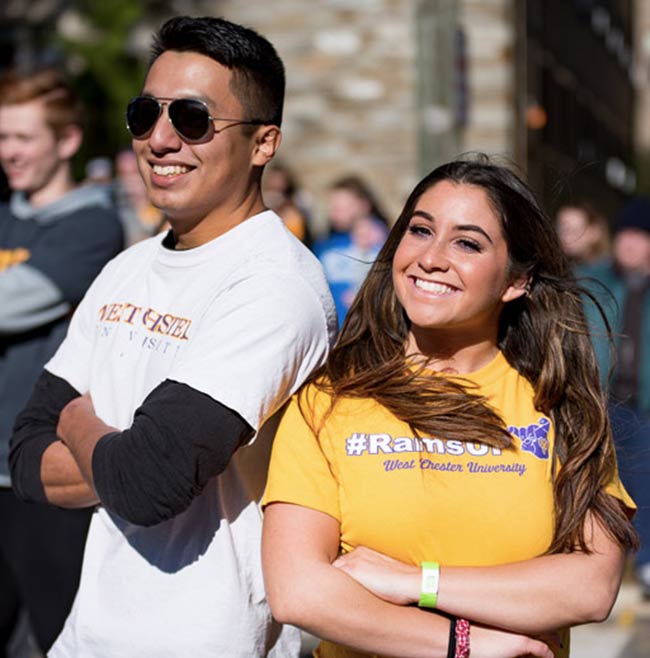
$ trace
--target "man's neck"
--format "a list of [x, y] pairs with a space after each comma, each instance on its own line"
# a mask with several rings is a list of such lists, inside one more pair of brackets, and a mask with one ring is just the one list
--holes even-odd
[[30, 204], [33, 208], [39, 208], [51, 204], [59, 199], [75, 187], [69, 166], [65, 166], [60, 168], [45, 186], [33, 192], [26, 194]]
[[244, 221], [258, 214], [266, 209], [260, 196], [253, 199], [233, 209], [215, 209], [200, 220], [196, 221], [168, 218], [174, 234], [175, 250], [185, 250], [195, 248], [207, 243], [224, 234]]

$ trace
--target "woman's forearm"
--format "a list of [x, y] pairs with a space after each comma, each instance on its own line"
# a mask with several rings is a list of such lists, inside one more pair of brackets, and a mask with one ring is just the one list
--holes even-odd
[[373, 595], [345, 573], [331, 566], [338, 547], [338, 524], [330, 517], [297, 506], [274, 504], [265, 509], [264, 530], [262, 548], [265, 581], [268, 599], [274, 616], [280, 622], [295, 625], [321, 638], [362, 651], [405, 658], [444, 658], [447, 654], [449, 621], [443, 617], [413, 608], [393, 605]]
[[497, 625], [517, 632], [536, 633], [553, 628], [602, 621], [609, 615], [619, 589], [624, 565], [625, 553], [590, 514], [585, 521], [585, 536], [590, 553], [577, 551], [573, 553], [548, 555], [522, 562], [488, 568], [443, 568], [441, 572], [439, 602], [441, 608], [453, 614], [464, 614], [484, 623]]
[[595, 573], [594, 564], [587, 564], [586, 556], [578, 554], [549, 555], [523, 563], [487, 568], [442, 568], [438, 601], [439, 608], [453, 614], [466, 616], [485, 624], [494, 625], [516, 632], [534, 634], [546, 632], [551, 629], [602, 621], [608, 617], [620, 585], [621, 570], [606, 569], [600, 573]]
[[406, 658], [445, 658], [447, 654], [449, 629], [450, 622], [442, 616], [425, 612], [416, 608], [392, 605], [374, 596], [343, 573], [327, 565], [311, 563], [306, 569], [307, 573], [303, 573], [300, 568], [294, 569], [290, 579], [283, 579], [281, 583], [272, 578], [267, 580], [270, 589], [269, 600], [274, 617], [280, 622], [295, 625], [318, 637], [368, 653]]
[[[537, 634], [563, 627], [584, 623], [601, 621], [607, 617], [616, 598], [624, 565], [624, 553], [598, 524], [587, 518], [585, 531], [591, 553], [578, 552], [543, 556], [526, 561], [490, 567], [451, 567], [441, 565], [437, 607], [445, 612], [520, 633]], [[335, 560], [335, 566], [346, 572], [378, 596], [401, 605], [417, 603], [420, 590], [420, 568], [393, 560], [363, 546]]]
[[[447, 656], [450, 622], [443, 616], [414, 607], [396, 605], [378, 598], [344, 572], [331, 566], [338, 549], [339, 523], [327, 515], [297, 506], [282, 504], [274, 504], [266, 508], [262, 549], [265, 581], [268, 599], [274, 616], [278, 621], [298, 626], [321, 638], [365, 652], [402, 658], [443, 658]], [[542, 642], [520, 635], [474, 626], [472, 630], [472, 658], [505, 658], [527, 654], [552, 658], [552, 653]]]

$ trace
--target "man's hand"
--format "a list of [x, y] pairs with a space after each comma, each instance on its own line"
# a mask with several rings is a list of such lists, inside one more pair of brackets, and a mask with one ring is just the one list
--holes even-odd
[[93, 403], [88, 393], [70, 401], [61, 411], [56, 430], [58, 438], [72, 450], [90, 436], [99, 432], [101, 436], [115, 430], [101, 421], [96, 415]]
[[77, 462], [85, 480], [89, 486], [94, 487], [92, 468], [92, 455], [96, 444], [105, 435], [119, 430], [106, 424], [96, 415], [93, 403], [89, 394], [85, 394], [70, 401], [61, 411], [57, 427], [57, 436], [68, 448]]

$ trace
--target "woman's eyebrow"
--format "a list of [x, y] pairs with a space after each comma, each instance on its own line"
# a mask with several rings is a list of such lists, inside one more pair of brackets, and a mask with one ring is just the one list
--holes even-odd
[[434, 216], [429, 213], [423, 210], [414, 210], [411, 216], [412, 217], [419, 216], [432, 222], [434, 221]]
[[[484, 236], [492, 245], [493, 241], [487, 232], [480, 226], [472, 224], [461, 224], [454, 227], [454, 230], [459, 231], [470, 231], [477, 232]], [[433, 215], [421, 209], [415, 209], [410, 217], [421, 217], [431, 222], [435, 222], [435, 219]]]
[[493, 241], [489, 235], [484, 229], [477, 225], [469, 224], [465, 225], [459, 225], [455, 227], [455, 230], [462, 231], [470, 231], [477, 232], [481, 234], [493, 245]]

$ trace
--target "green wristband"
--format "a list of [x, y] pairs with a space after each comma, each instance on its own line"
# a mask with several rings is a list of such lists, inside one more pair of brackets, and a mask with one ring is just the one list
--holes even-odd
[[438, 562], [421, 562], [422, 569], [421, 592], [418, 604], [421, 607], [436, 608], [438, 595], [440, 568]]

